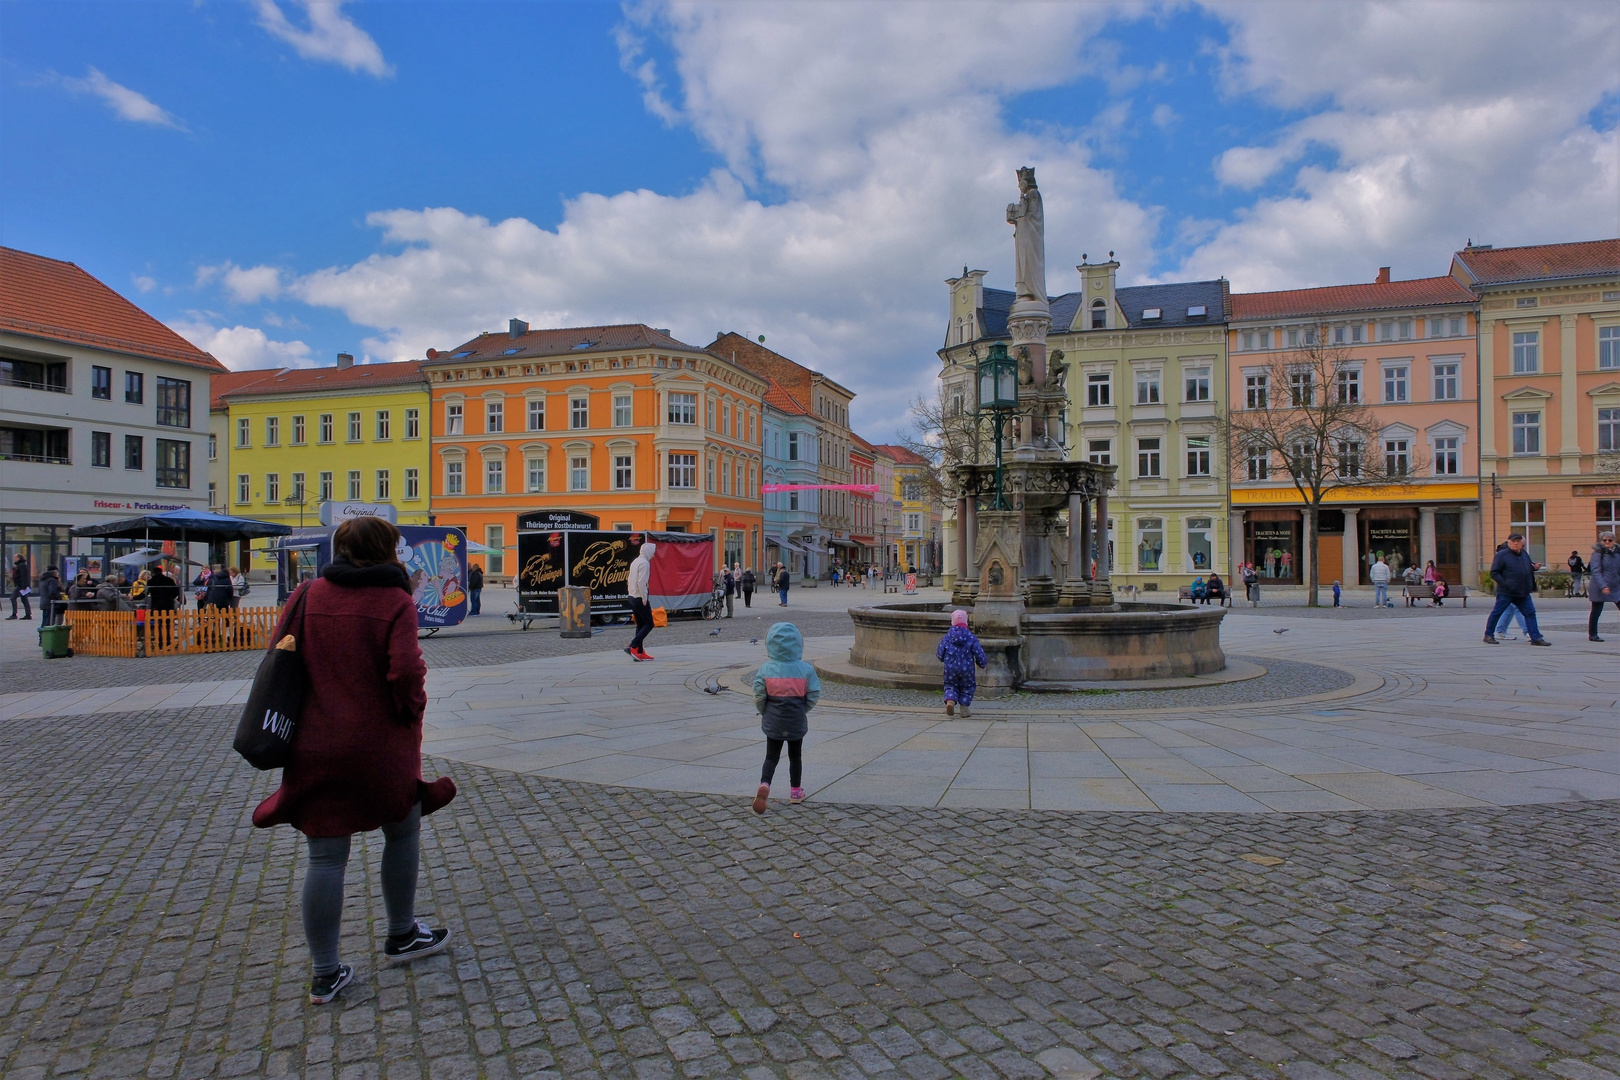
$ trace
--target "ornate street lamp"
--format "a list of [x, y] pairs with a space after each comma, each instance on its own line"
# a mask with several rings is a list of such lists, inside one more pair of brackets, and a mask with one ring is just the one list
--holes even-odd
[[991, 510], [1007, 510], [1011, 507], [1005, 500], [1003, 486], [1003, 445], [1007, 418], [1017, 409], [1017, 360], [1009, 356], [1005, 345], [999, 342], [991, 345], [985, 358], [976, 364], [978, 390], [977, 403], [980, 412], [989, 411], [993, 421], [996, 450], [996, 480], [995, 499]]

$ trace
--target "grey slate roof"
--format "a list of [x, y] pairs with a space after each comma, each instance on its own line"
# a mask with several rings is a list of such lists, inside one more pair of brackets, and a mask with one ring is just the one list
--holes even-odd
[[[1125, 312], [1130, 328], [1224, 324], [1227, 320], [1225, 305], [1225, 281], [1217, 280], [1124, 287], [1116, 288], [1117, 300]], [[1007, 322], [1015, 296], [1015, 292], [985, 287], [982, 320], [984, 338], [1004, 338], [1009, 336]], [[1049, 298], [1053, 333], [1067, 332], [1085, 299], [1080, 291]], [[1154, 307], [1160, 308], [1163, 314], [1161, 319], [1142, 320], [1142, 311]], [[1187, 309], [1202, 304], [1208, 313], [1205, 317], [1188, 317]]]

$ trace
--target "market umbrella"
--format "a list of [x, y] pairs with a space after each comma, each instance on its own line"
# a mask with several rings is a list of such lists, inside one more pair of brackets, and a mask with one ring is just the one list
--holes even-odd
[[286, 534], [293, 531], [292, 526], [189, 509], [180, 509], [74, 528], [70, 534], [77, 537], [98, 537], [122, 539], [141, 539], [145, 544], [154, 539], [181, 541], [184, 566], [183, 574], [189, 581], [189, 539], [194, 537], [215, 544], [236, 542]]

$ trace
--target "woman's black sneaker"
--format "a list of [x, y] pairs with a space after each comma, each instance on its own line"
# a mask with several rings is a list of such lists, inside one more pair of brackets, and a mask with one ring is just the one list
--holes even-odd
[[350, 965], [342, 964], [333, 972], [324, 976], [316, 976], [312, 981], [308, 1000], [313, 1004], [324, 1004], [333, 1000], [339, 992], [353, 981], [353, 969]]
[[405, 963], [440, 952], [445, 946], [450, 935], [449, 928], [431, 928], [424, 922], [418, 921], [411, 933], [398, 937], [390, 936], [385, 943], [385, 957], [393, 963]]

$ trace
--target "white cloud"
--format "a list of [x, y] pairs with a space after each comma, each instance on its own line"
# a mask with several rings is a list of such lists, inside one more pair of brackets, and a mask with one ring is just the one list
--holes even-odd
[[1154, 126], [1163, 131], [1167, 131], [1179, 122], [1180, 116], [1174, 108], [1167, 103], [1159, 103], [1152, 111], [1150, 119]]
[[145, 275], [137, 275], [133, 277], [133, 283], [140, 292], [145, 293], [151, 292], [158, 287], [158, 283], [155, 278]]
[[310, 347], [302, 341], [277, 341], [270, 338], [260, 329], [241, 325], [226, 327], [215, 325], [210, 313], [194, 312], [185, 318], [169, 322], [169, 326], [199, 348], [212, 354], [232, 370], [315, 366], [315, 360]]
[[275, 0], [254, 0], [260, 26], [277, 38], [292, 46], [297, 53], [306, 59], [337, 63], [351, 71], [362, 72], [381, 78], [393, 73], [376, 41], [341, 12], [342, 0], [293, 0], [304, 9], [309, 25], [307, 30], [294, 26]]
[[199, 266], [195, 272], [194, 283], [195, 288], [204, 288], [217, 281], [221, 283], [233, 302], [249, 304], [280, 297], [283, 289], [280, 269], [269, 265], [242, 267], [229, 261], [220, 264]]
[[89, 94], [99, 98], [123, 120], [165, 127], [180, 131], [187, 131], [186, 125], [178, 118], [140, 93], [113, 81], [95, 67], [90, 67], [85, 78], [56, 77], [59, 84], [76, 93]]
[[[1541, 243], [1616, 235], [1620, 230], [1620, 145], [1615, 130], [1597, 131], [1589, 121], [1591, 110], [1620, 87], [1620, 13], [1611, 4], [1543, 3], [1535, 8], [1536, 32], [1526, 33], [1526, 9], [1517, 5], [1473, 5], [1463, 19], [1454, 3], [1274, 4], [1213, 3], [1231, 26], [1231, 44], [1224, 57], [1224, 86], [1238, 108], [1249, 95], [1283, 107], [1317, 109], [1263, 145], [1230, 148], [1215, 163], [1221, 183], [1248, 190], [1281, 176], [1291, 190], [1261, 199], [1224, 225], [1173, 273], [1191, 275], [1226, 274], [1239, 291], [1368, 280], [1378, 265], [1394, 265], [1397, 278], [1445, 273], [1449, 255], [1468, 238], [1500, 244]], [[1327, 151], [1332, 163], [1309, 162], [1286, 174], [1313, 146]], [[1587, 42], [1588, 47], [1570, 51], [1569, 41]]]

